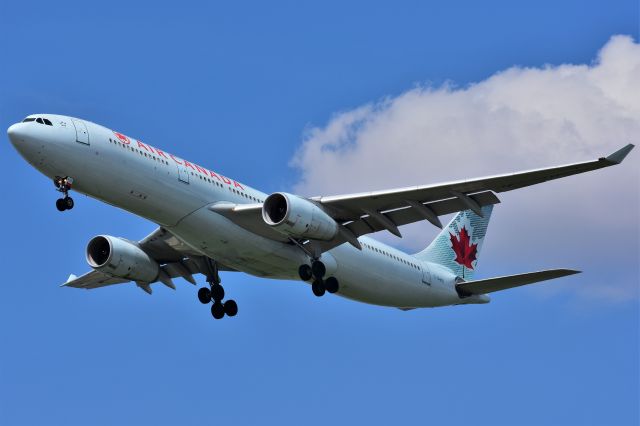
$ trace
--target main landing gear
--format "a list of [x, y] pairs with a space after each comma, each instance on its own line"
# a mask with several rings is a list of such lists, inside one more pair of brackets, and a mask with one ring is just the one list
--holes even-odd
[[300, 266], [298, 271], [300, 278], [304, 281], [308, 281], [312, 280], [312, 291], [315, 296], [320, 297], [326, 293], [324, 292], [335, 293], [339, 290], [339, 281], [334, 277], [329, 277], [325, 279], [326, 269], [324, 263], [317, 259], [312, 261], [311, 265], [304, 264]]
[[56, 187], [57, 191], [63, 193], [63, 198], [59, 198], [56, 202], [56, 208], [60, 211], [71, 210], [74, 206], [74, 201], [68, 194], [71, 188], [73, 182], [73, 178], [69, 177], [64, 177], [56, 176], [53, 181]]
[[198, 299], [203, 304], [208, 304], [212, 302], [211, 311], [212, 316], [216, 319], [222, 319], [225, 315], [232, 317], [236, 315], [238, 311], [237, 303], [231, 299], [223, 302], [225, 292], [218, 274], [218, 270], [216, 262], [206, 257], [205, 262], [207, 266], [207, 281], [209, 285], [209, 288], [203, 287], [198, 290]]

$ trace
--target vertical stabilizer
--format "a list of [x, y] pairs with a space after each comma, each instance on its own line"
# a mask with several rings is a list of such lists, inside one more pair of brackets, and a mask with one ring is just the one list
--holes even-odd
[[492, 211], [493, 205], [481, 208], [482, 217], [470, 210], [460, 211], [426, 249], [414, 255], [418, 260], [432, 262], [443, 266], [451, 270], [458, 276], [468, 280], [472, 279], [477, 265], [478, 259], [483, 243]]

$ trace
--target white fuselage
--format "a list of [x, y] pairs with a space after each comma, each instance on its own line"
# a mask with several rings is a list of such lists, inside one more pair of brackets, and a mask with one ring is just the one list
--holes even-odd
[[[268, 239], [244, 229], [207, 207], [219, 202], [229, 202], [237, 204], [262, 202], [268, 195], [196, 164], [171, 155], [144, 142], [127, 137], [97, 124], [64, 116], [41, 114], [53, 121], [53, 127], [32, 122], [16, 124], [10, 128], [16, 148], [27, 161], [48, 177], [69, 176], [73, 178], [73, 190], [80, 192], [155, 222], [181, 239], [194, 250], [237, 270], [261, 277], [298, 280], [298, 266], [309, 261], [306, 254], [296, 246]], [[328, 273], [339, 280], [341, 296], [372, 304], [406, 308], [440, 306], [465, 303], [481, 303], [489, 300], [485, 297], [460, 298], [454, 288], [456, 278], [453, 273], [437, 265], [418, 261], [412, 256], [370, 238], [360, 237], [361, 251], [348, 244], [343, 244], [323, 254], [321, 260], [327, 265]], [[81, 127], [83, 122], [89, 134], [77, 134], [76, 126]]]

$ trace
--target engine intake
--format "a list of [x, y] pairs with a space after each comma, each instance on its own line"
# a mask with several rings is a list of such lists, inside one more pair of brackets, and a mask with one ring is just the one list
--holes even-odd
[[334, 219], [318, 206], [312, 202], [303, 198], [287, 193], [274, 193], [267, 197], [263, 204], [262, 215], [266, 224], [272, 227], [277, 231], [286, 235], [298, 238], [307, 238], [321, 240], [330, 240], [334, 238], [338, 231], [338, 225]]
[[159, 264], [135, 244], [127, 240], [121, 238], [104, 235], [100, 235], [95, 237], [89, 241], [86, 251], [86, 258], [89, 265], [95, 270], [105, 273], [109, 275], [127, 279], [138, 282], [150, 283], [156, 281], [158, 277], [160, 269]]

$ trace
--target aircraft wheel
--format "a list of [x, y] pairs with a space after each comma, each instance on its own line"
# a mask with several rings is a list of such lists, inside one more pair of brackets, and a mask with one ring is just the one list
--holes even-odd
[[339, 284], [338, 280], [334, 277], [330, 277], [325, 280], [324, 284], [326, 289], [329, 293], [336, 293], [339, 289]]
[[211, 287], [211, 299], [218, 302], [223, 300], [225, 295], [224, 288], [219, 284], [213, 284]]
[[312, 284], [312, 291], [315, 296], [320, 297], [324, 295], [325, 293], [325, 288], [324, 283], [320, 280], [314, 280]]
[[74, 206], [74, 201], [71, 197], [67, 197], [64, 199], [65, 205], [67, 210], [71, 210]]
[[298, 273], [302, 281], [307, 281], [311, 280], [313, 276], [312, 272], [312, 268], [308, 265], [304, 264], [299, 267]]
[[320, 260], [316, 260], [312, 262], [311, 268], [313, 276], [317, 279], [322, 279], [324, 276], [326, 272], [326, 268], [323, 262], [319, 261]]
[[223, 304], [224, 310], [224, 312], [227, 316], [232, 317], [236, 315], [238, 311], [238, 307], [236, 302], [233, 300], [228, 300]]
[[56, 201], [56, 207], [58, 211], [63, 211], [67, 209], [65, 200], [61, 198]]
[[214, 302], [211, 308], [211, 312], [212, 316], [216, 319], [221, 319], [224, 317], [225, 311], [224, 307], [222, 303], [218, 301]]
[[199, 301], [203, 304], [207, 304], [211, 302], [211, 292], [208, 287], [203, 287], [199, 289], [197, 294], [198, 296]]

